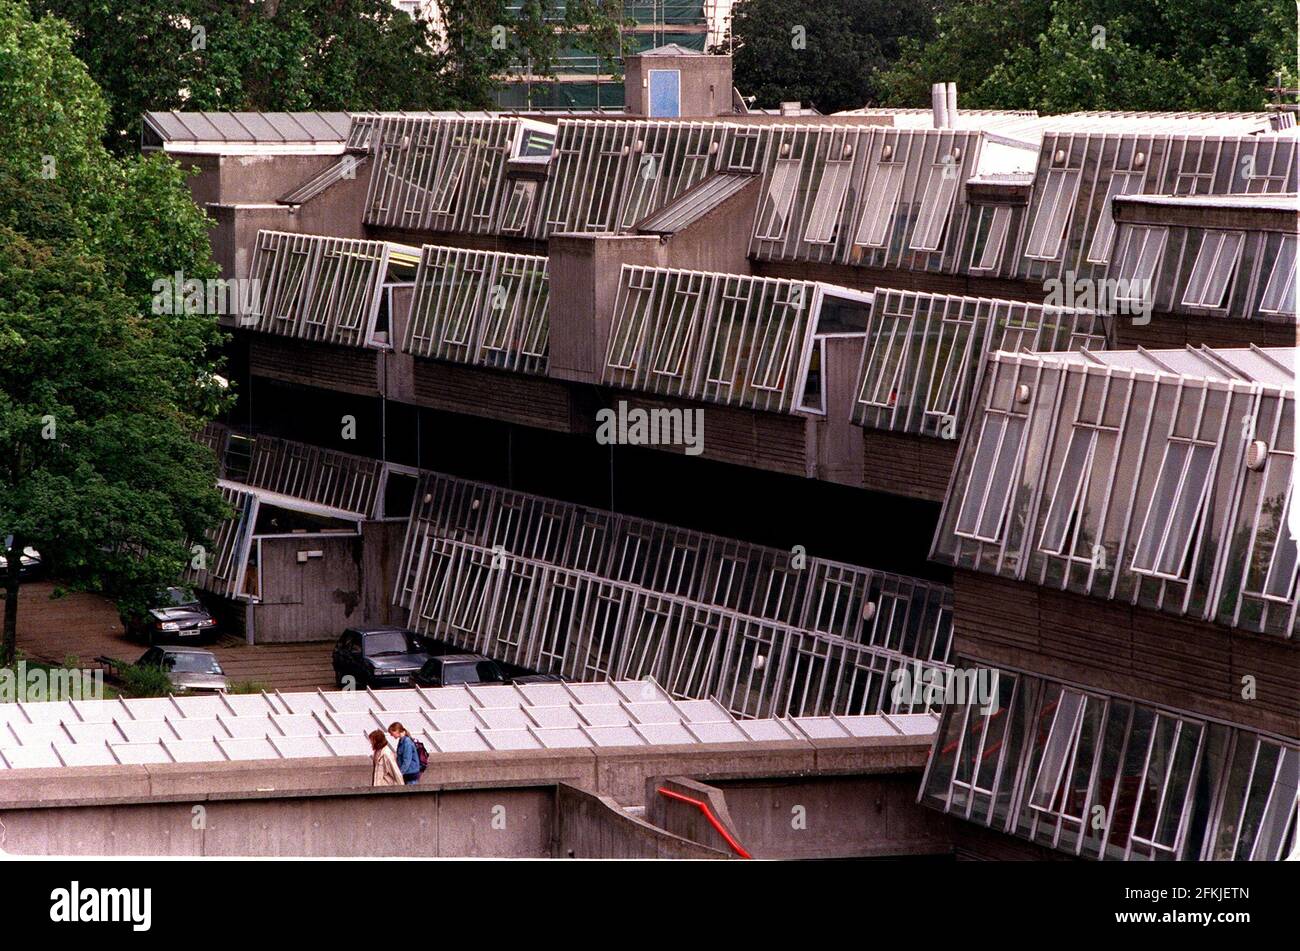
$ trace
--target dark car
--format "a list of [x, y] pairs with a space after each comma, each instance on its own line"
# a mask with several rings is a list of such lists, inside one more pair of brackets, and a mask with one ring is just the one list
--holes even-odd
[[529, 672], [514, 676], [507, 677], [509, 683], [518, 685], [554, 683], [561, 683], [565, 682], [564, 678], [558, 674]]
[[181, 692], [194, 693], [225, 692], [229, 690], [229, 682], [215, 655], [211, 651], [177, 647], [161, 647], [155, 646], [146, 651], [137, 662], [137, 666], [158, 666], [166, 672], [174, 688]]
[[440, 687], [444, 686], [505, 683], [506, 679], [501, 669], [495, 661], [478, 654], [450, 654], [431, 658], [424, 664], [415, 677], [415, 683], [422, 687]]
[[351, 676], [356, 689], [410, 686], [414, 677], [431, 657], [417, 634], [407, 629], [392, 627], [354, 628], [345, 630], [336, 644], [333, 653], [333, 666], [338, 686], [344, 686], [344, 678]]
[[179, 587], [169, 587], [159, 594], [152, 605], [144, 615], [125, 617], [124, 621], [129, 634], [141, 637], [151, 644], [166, 643], [200, 643], [211, 639], [216, 633], [217, 622], [208, 611], [189, 590]]

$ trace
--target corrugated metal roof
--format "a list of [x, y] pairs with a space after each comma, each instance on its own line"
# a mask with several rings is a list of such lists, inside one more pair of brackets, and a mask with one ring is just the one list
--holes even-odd
[[147, 128], [153, 131], [165, 144], [188, 143], [261, 144], [314, 144], [345, 141], [351, 124], [351, 116], [345, 112], [168, 112], [146, 112], [144, 119]]
[[1295, 390], [1298, 350], [1294, 348], [1218, 348], [1189, 346], [1182, 350], [1149, 350], [1140, 347], [1133, 350], [1090, 351], [1034, 354], [1033, 358], [1147, 372], [1154, 374], [1259, 384], [1280, 389]]

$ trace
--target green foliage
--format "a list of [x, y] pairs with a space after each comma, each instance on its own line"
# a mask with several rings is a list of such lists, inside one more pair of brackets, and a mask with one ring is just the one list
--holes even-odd
[[269, 685], [263, 681], [239, 681], [231, 683], [228, 692], [232, 694], [256, 694], [264, 692], [271, 689]]
[[988, 108], [1036, 108], [1045, 113], [1095, 109], [1146, 110], [1253, 110], [1263, 108], [1280, 72], [1285, 85], [1295, 85], [1295, 6], [1288, 0], [1153, 0], [1137, 8], [1119, 0], [961, 0], [939, 19], [940, 34], [930, 45], [908, 44], [898, 65], [882, 77], [891, 105], [925, 105], [931, 82], [957, 81], [963, 105]]
[[937, 0], [842, 0], [833, 4], [820, 0], [747, 0], [733, 7], [732, 33], [734, 45], [733, 64], [735, 85], [745, 96], [754, 96], [759, 107], [773, 107], [784, 101], [810, 102], [824, 112], [858, 108], [878, 100], [881, 92], [877, 76], [899, 56], [901, 40], [931, 36]]
[[[212, 315], [153, 315], [147, 312], [153, 281], [179, 270], [188, 278], [214, 275], [203, 216], [190, 199], [181, 171], [168, 157], [114, 159], [101, 144], [107, 110], [98, 89], [72, 54], [67, 26], [51, 17], [33, 22], [23, 2], [0, 0], [0, 309], [0, 535], [13, 533], [13, 551], [35, 546], [67, 585], [110, 592], [129, 610], [175, 578], [188, 558], [187, 539], [201, 536], [224, 512], [211, 455], [192, 438], [226, 400], [214, 355], [221, 338]], [[15, 571], [4, 579], [8, 608], [0, 657], [12, 656], [16, 633], [18, 580]]]
[[141, 698], [165, 696], [173, 692], [174, 688], [168, 675], [161, 667], [144, 665], [127, 665], [121, 669], [120, 674], [123, 692], [132, 697]]
[[453, 108], [457, 103], [447, 95], [443, 82], [444, 56], [435, 50], [427, 22], [414, 20], [387, 0], [252, 0], [235, 4], [227, 0], [136, 0], [128, 5], [100, 0], [32, 0], [33, 9], [69, 20], [75, 30], [74, 50], [103, 88], [112, 109], [108, 141], [116, 151], [127, 151], [138, 141], [140, 117], [145, 110], [380, 110]]

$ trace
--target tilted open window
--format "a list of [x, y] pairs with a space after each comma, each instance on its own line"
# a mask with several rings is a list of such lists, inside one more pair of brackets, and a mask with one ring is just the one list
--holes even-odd
[[1182, 301], [1184, 306], [1212, 309], [1223, 307], [1227, 291], [1241, 255], [1245, 237], [1244, 232], [1209, 231], [1205, 234], [1191, 271]]
[[1075, 204], [1079, 187], [1081, 174], [1079, 169], [1052, 168], [1047, 170], [1044, 187], [1039, 197], [1036, 213], [1032, 223], [1024, 254], [1028, 259], [1054, 260], [1060, 256], [1063, 241]]
[[1190, 556], [1203, 524], [1203, 514], [1210, 485], [1216, 451], [1214, 444], [1192, 442], [1184, 439], [1172, 439], [1167, 445], [1157, 480], [1133, 557], [1132, 569], [1137, 572], [1171, 580], [1188, 580], [1191, 571]]
[[980, 541], [995, 542], [1000, 540], [1004, 529], [1005, 517], [1019, 463], [1027, 422], [1025, 417], [992, 410], [985, 415], [970, 475], [963, 495], [955, 532], [961, 536]]

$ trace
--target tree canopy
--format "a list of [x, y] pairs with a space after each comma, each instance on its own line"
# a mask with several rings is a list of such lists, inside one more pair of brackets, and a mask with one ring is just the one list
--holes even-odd
[[213, 314], [151, 314], [153, 280], [180, 271], [188, 278], [215, 277], [206, 235], [206, 219], [191, 201], [182, 170], [167, 156], [115, 158], [102, 145], [108, 106], [75, 54], [69, 26], [54, 18], [33, 19], [23, 0], [0, 0], [0, 246], [0, 537], [11, 536], [0, 663], [13, 657], [18, 603], [17, 559], [24, 546], [36, 547], [70, 585], [110, 592], [128, 609], [136, 608], [156, 589], [173, 581], [190, 557], [187, 540], [202, 536], [223, 512], [211, 454], [193, 438], [227, 400], [215, 354], [221, 338]]
[[899, 61], [879, 77], [890, 105], [927, 105], [931, 82], [956, 81], [963, 104], [978, 108], [1035, 108], [1046, 113], [1099, 109], [1128, 110], [1254, 110], [1263, 108], [1280, 71], [1284, 85], [1295, 85], [1296, 10], [1291, 0], [1153, 0], [1136, 6], [1126, 0], [956, 0], [938, 17], [939, 35], [931, 41], [904, 40]]
[[747, 0], [732, 7], [733, 75], [738, 89], [761, 107], [774, 107], [784, 100], [811, 103], [824, 112], [839, 111], [878, 102], [882, 91], [877, 76], [898, 57], [900, 40], [907, 37], [926, 38], [932, 34], [936, 0], [914, 0], [904, 3], [893, 0], [840, 0], [831, 4], [822, 0]]

